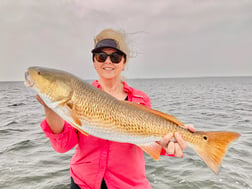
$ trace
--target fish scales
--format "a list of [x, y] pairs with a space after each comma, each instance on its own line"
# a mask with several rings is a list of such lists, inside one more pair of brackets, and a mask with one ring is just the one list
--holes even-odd
[[139, 146], [144, 151], [150, 155], [156, 160], [159, 159], [161, 148], [156, 142], [168, 133], [172, 133], [179, 132], [183, 138], [189, 145], [216, 174], [218, 171], [229, 144], [241, 135], [235, 132], [219, 131], [210, 131], [212, 132], [198, 131], [193, 133], [184, 128], [182, 123], [174, 117], [159, 111], [151, 109], [135, 103], [130, 102], [120, 101], [99, 89], [94, 87], [73, 75], [63, 71], [38, 67], [30, 67], [25, 75], [25, 82], [26, 86], [31, 87], [39, 94], [46, 104], [78, 130], [85, 135], [91, 135], [105, 139], [112, 140], [118, 142], [128, 142]]
[[[158, 116], [153, 115], [148, 112], [144, 112], [137, 109], [127, 104], [125, 104], [117, 100], [113, 97], [97, 90], [94, 88], [89, 88], [81, 82], [80, 82], [74, 86], [76, 89], [73, 95], [73, 101], [77, 101], [73, 104], [77, 105], [72, 110], [82, 119], [87, 119], [88, 121], [92, 120], [92, 122], [100, 122], [105, 123], [108, 127], [112, 126], [120, 132], [126, 132], [130, 134], [140, 134], [148, 136], [148, 135], [159, 136], [163, 135], [169, 132], [170, 128], [170, 122]], [[92, 98], [82, 98], [86, 96], [90, 96]], [[154, 127], [157, 123], [159, 127]], [[100, 107], [96, 106], [100, 104]], [[129, 142], [128, 140], [123, 142]]]

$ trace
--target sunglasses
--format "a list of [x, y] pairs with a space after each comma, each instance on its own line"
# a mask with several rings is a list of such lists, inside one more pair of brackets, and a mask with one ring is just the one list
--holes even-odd
[[99, 53], [94, 53], [94, 56], [98, 62], [102, 63], [106, 61], [107, 57], [109, 56], [112, 63], [117, 64], [121, 62], [122, 58], [125, 55], [121, 54], [123, 53], [115, 52], [111, 54], [108, 54], [104, 52], [97, 52]]

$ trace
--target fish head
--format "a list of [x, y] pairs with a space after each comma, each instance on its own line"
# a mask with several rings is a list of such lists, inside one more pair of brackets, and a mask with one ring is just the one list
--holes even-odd
[[71, 99], [72, 93], [73, 91], [71, 83], [71, 77], [65, 72], [57, 70], [47, 68], [37, 67], [30, 67], [25, 74], [25, 85], [32, 88], [41, 96], [44, 101], [49, 101], [53, 103], [55, 103], [65, 101]]

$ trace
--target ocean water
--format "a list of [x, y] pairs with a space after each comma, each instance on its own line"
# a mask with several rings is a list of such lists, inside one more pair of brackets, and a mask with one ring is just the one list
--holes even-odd
[[[228, 78], [201, 78], [179, 79], [157, 79], [129, 80], [128, 83], [132, 86], [141, 90], [148, 94], [151, 99], [153, 108], [157, 109], [175, 116], [183, 122], [194, 124], [197, 130], [222, 130], [239, 132], [241, 136], [239, 139], [231, 144], [224, 159], [218, 175], [214, 174], [196, 154], [189, 147], [185, 150], [183, 158], [163, 157], [158, 161], [152, 160], [150, 156], [145, 155], [146, 161], [146, 173], [149, 181], [154, 189], [162, 189], [167, 188], [182, 189], [186, 188], [191, 189], [204, 188], [229, 189], [252, 188], [252, 77], [232, 77]], [[35, 93], [30, 89], [26, 88], [22, 82], [0, 82], [0, 89], [0, 188], [23, 189], [66, 189], [70, 187], [69, 169], [70, 159], [74, 152], [74, 149], [66, 153], [62, 154], [55, 152], [50, 145], [49, 141], [44, 135], [39, 125], [44, 116], [43, 109], [34, 97]]]

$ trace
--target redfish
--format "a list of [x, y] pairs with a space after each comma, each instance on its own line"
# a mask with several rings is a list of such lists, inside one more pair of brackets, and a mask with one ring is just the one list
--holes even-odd
[[189, 145], [215, 173], [217, 173], [229, 144], [241, 135], [235, 132], [213, 131], [207, 132], [201, 131], [191, 132], [184, 127], [184, 124], [174, 117], [157, 110], [151, 109], [139, 104], [125, 101], [121, 101], [102, 91], [71, 74], [63, 71], [53, 69], [37, 67], [30, 67], [25, 74], [25, 83], [27, 87], [32, 87], [50, 108], [84, 135], [90, 135], [109, 140], [118, 142], [131, 143], [138, 146], [155, 160], [159, 159], [162, 148], [157, 142], [168, 133], [172, 133], [179, 132], [183, 138]]

